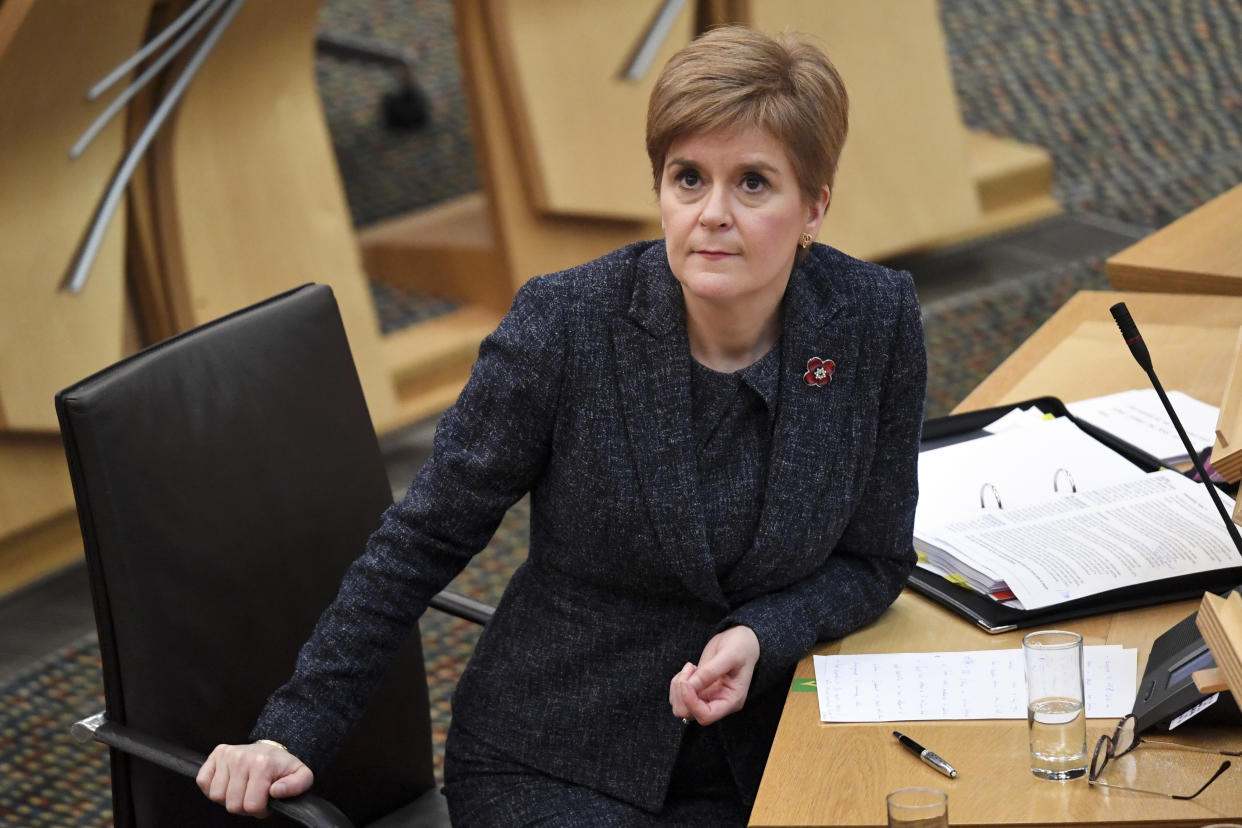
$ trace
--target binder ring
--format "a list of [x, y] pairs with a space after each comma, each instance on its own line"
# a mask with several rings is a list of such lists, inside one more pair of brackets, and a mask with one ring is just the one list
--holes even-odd
[[990, 490], [995, 501], [996, 508], [1003, 509], [1003, 505], [997, 488], [992, 483], [984, 483], [979, 490], [980, 508], [986, 508], [985, 493]]
[[1076, 484], [1072, 475], [1067, 468], [1057, 468], [1054, 473], [1053, 482], [1053, 488], [1054, 492], [1060, 492], [1059, 484], [1062, 476], [1069, 481], [1070, 493], [1076, 493], [1077, 489]]

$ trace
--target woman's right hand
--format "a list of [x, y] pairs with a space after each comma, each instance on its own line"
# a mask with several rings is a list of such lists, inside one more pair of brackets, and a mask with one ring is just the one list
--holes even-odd
[[214, 802], [224, 805], [230, 813], [261, 817], [268, 816], [268, 797], [283, 798], [299, 795], [310, 788], [313, 781], [313, 772], [294, 755], [274, 743], [256, 742], [248, 745], [218, 745], [201, 766], [196, 781], [203, 793]]

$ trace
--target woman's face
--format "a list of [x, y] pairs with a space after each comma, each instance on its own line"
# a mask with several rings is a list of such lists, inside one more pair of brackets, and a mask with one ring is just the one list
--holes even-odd
[[802, 232], [817, 233], [829, 199], [829, 187], [823, 187], [815, 204], [807, 203], [784, 147], [765, 130], [752, 128], [686, 136], [672, 144], [666, 156], [659, 195], [669, 265], [688, 297], [716, 304], [734, 304], [740, 307], [775, 308], [784, 292]]

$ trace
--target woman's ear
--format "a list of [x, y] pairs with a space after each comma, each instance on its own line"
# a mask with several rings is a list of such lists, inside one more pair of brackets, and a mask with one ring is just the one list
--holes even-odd
[[813, 236], [817, 234], [824, 218], [831, 198], [831, 189], [825, 184], [818, 192], [816, 198], [808, 207], [808, 217], [806, 228]]

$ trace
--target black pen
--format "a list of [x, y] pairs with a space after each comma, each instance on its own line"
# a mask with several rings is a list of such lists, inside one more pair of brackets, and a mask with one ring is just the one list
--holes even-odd
[[909, 737], [897, 731], [893, 731], [893, 734], [903, 746], [920, 757], [923, 761], [945, 775], [951, 778], [956, 778], [958, 772], [941, 757], [931, 751], [926, 749]]

